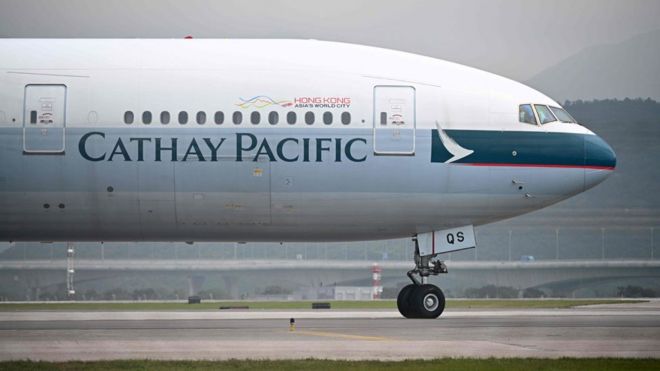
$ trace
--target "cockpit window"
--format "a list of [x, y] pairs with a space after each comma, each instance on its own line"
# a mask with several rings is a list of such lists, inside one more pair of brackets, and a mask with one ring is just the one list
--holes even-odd
[[519, 105], [519, 121], [525, 123], [531, 124], [533, 125], [537, 125], [537, 122], [532, 108], [530, 104]]
[[558, 120], [564, 123], [576, 123], [576, 120], [569, 115], [568, 112], [563, 109], [556, 107], [550, 107], [551, 110], [554, 114]]
[[544, 124], [552, 122], [557, 121], [557, 120], [553, 114], [547, 106], [543, 105], [534, 105], [537, 113], [539, 117], [541, 124]]

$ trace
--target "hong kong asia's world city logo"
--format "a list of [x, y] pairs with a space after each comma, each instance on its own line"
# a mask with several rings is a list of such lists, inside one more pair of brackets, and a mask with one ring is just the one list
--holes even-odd
[[243, 109], [259, 109], [268, 107], [301, 108], [350, 108], [351, 104], [351, 97], [329, 96], [321, 96], [299, 97], [293, 99], [277, 100], [265, 95], [259, 95], [249, 99], [239, 98], [239, 102], [235, 105]]
[[293, 102], [289, 100], [275, 100], [267, 96], [262, 95], [256, 96], [249, 99], [239, 98], [240, 102], [235, 104], [241, 108], [246, 109], [254, 108], [258, 109], [272, 106], [289, 107], [293, 106]]

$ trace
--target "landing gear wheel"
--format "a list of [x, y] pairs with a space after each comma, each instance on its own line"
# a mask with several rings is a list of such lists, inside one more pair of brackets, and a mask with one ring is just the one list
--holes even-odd
[[411, 304], [411, 298], [417, 286], [418, 285], [410, 284], [401, 289], [397, 298], [397, 306], [400, 313], [406, 318], [417, 318], [415, 308]]
[[410, 294], [408, 302], [411, 308], [414, 308], [416, 318], [424, 318], [433, 319], [438, 317], [443, 311], [445, 307], [445, 298], [443, 293], [437, 286], [429, 284], [423, 284], [414, 288]]
[[399, 294], [397, 300], [397, 305], [400, 313], [406, 318], [422, 318], [433, 319], [438, 317], [444, 311], [445, 305], [445, 298], [443, 292], [436, 286], [427, 283], [429, 276], [438, 276], [436, 275], [447, 273], [447, 268], [443, 261], [441, 261], [436, 253], [424, 255], [420, 254], [419, 242], [416, 236], [413, 239], [414, 245], [414, 259], [415, 267], [411, 270], [407, 272], [407, 276], [414, 283], [403, 288]]

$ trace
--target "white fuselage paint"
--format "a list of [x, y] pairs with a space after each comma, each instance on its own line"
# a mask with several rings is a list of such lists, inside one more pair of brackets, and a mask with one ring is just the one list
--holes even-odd
[[[575, 163], [553, 162], [553, 151], [562, 158], [561, 140], [553, 139], [546, 149], [543, 138], [580, 138], [572, 152], [580, 154], [583, 137], [597, 137], [581, 125], [555, 122], [540, 126], [518, 122], [518, 105], [529, 103], [560, 107], [555, 101], [522, 84], [479, 70], [431, 58], [384, 49], [329, 42], [289, 40], [0, 40], [0, 188], [0, 240], [302, 241], [359, 240], [401, 237], [469, 224], [479, 225], [536, 210], [579, 193], [603, 180], [613, 166], [589, 166], [585, 155]], [[439, 162], [430, 159], [444, 150], [450, 154]], [[179, 112], [187, 112], [187, 125], [178, 124]], [[273, 125], [268, 123], [271, 112], [276, 112], [280, 121]], [[123, 123], [127, 110], [134, 115], [133, 124]], [[215, 124], [215, 112], [224, 114], [223, 124]], [[151, 112], [151, 124], [143, 123], [143, 112]], [[293, 125], [286, 122], [290, 111], [298, 117]], [[314, 124], [305, 123], [307, 112], [314, 113]], [[169, 124], [161, 123], [161, 112], [169, 113]], [[236, 111], [242, 114], [241, 124], [232, 123]], [[205, 113], [204, 124], [196, 123], [198, 112]], [[259, 112], [259, 124], [252, 124], [253, 112]], [[342, 124], [342, 114], [350, 114], [350, 123]], [[333, 116], [330, 124], [323, 123], [326, 112]], [[534, 139], [511, 143], [509, 137]], [[385, 125], [381, 121], [380, 111], [386, 111]], [[484, 152], [493, 151], [484, 163]]]

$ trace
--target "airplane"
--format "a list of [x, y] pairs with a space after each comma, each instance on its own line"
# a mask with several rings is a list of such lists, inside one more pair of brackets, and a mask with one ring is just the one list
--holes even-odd
[[347, 241], [410, 238], [415, 266], [407, 273], [412, 282], [400, 291], [396, 306], [405, 318], [437, 318], [445, 308], [444, 293], [427, 279], [448, 271], [441, 254], [476, 247], [474, 227], [538, 210], [582, 192], [604, 181], [616, 167], [616, 154], [606, 142], [572, 118], [556, 101], [523, 84], [477, 69], [429, 57], [368, 46], [310, 40], [181, 39], [0, 39], [0, 211], [0, 241], [275, 241]]

